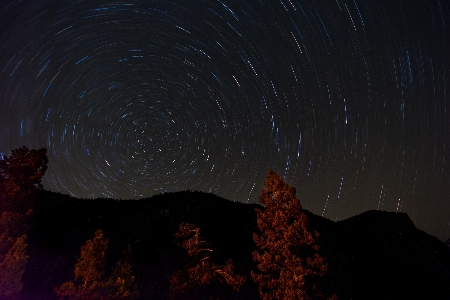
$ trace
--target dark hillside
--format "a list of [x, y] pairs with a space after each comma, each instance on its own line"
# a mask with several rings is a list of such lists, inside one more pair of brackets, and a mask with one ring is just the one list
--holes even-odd
[[163, 299], [167, 297], [169, 279], [171, 274], [182, 266], [186, 259], [185, 251], [177, 246], [177, 241], [173, 235], [181, 222], [190, 222], [201, 228], [202, 236], [219, 250], [224, 259], [230, 258], [234, 260], [237, 272], [244, 273], [252, 267], [251, 251], [253, 246], [252, 232], [256, 230], [254, 205], [246, 205], [226, 200], [217, 196], [200, 192], [182, 192], [159, 195], [147, 199], [135, 200], [116, 200], [106, 199], [82, 200], [48, 192], [43, 192], [36, 203], [35, 213], [33, 217], [34, 228], [30, 234], [29, 247], [30, 258], [23, 280], [25, 285], [23, 294], [33, 295], [34, 299], [51, 299], [53, 287], [73, 278], [73, 269], [80, 252], [80, 248], [86, 240], [92, 238], [95, 230], [102, 229], [109, 242], [106, 259], [110, 262], [110, 272], [125, 246], [131, 243], [133, 255], [136, 265], [135, 274], [140, 285], [142, 299]]
[[[247, 282], [241, 289], [238, 299], [258, 299], [257, 290], [249, 275], [254, 265], [251, 254], [254, 246], [251, 233], [257, 230], [254, 208], [258, 206], [233, 202], [210, 194], [199, 192], [183, 192], [163, 194], [146, 199], [121, 201], [108, 199], [82, 200], [50, 192], [42, 192], [37, 200], [33, 220], [34, 226], [29, 235], [29, 259], [23, 279], [24, 284], [23, 299], [55, 299], [53, 288], [73, 278], [73, 269], [85, 241], [92, 238], [96, 229], [102, 229], [109, 242], [106, 256], [108, 261], [107, 272], [111, 272], [126, 244], [131, 244], [133, 256], [136, 266], [134, 272], [137, 278], [142, 299], [167, 299], [169, 277], [186, 262], [186, 252], [177, 246], [177, 242], [173, 235], [181, 222], [190, 222], [200, 227], [202, 236], [211, 243], [224, 260], [232, 257], [236, 266], [236, 272], [247, 276]], [[307, 212], [310, 222], [310, 227], [320, 233], [319, 241], [321, 252], [328, 262], [328, 274], [322, 279], [325, 293], [334, 292], [342, 299], [450, 299], [450, 252], [443, 242], [417, 229], [406, 214], [375, 211], [369, 211], [340, 222], [334, 222]]]
[[450, 299], [450, 252], [446, 246], [436, 238], [416, 228], [407, 214], [390, 212], [374, 211], [368, 211], [351, 218], [335, 223], [325, 222], [318, 217], [311, 217], [311, 226], [316, 227], [315, 219], [318, 224], [317, 229], [327, 223], [326, 230], [321, 231], [322, 250], [329, 263], [329, 272], [333, 282], [338, 284], [342, 294], [357, 299]]

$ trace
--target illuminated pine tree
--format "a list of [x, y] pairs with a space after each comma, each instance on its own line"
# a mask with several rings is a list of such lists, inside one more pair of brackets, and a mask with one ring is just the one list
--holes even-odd
[[81, 281], [83, 285], [97, 281], [101, 279], [103, 275], [105, 266], [105, 257], [108, 241], [108, 239], [104, 237], [102, 230], [95, 231], [95, 236], [93, 240], [88, 240], [85, 245], [81, 247], [81, 255], [76, 264], [74, 273], [76, 279]]
[[103, 235], [102, 229], [95, 232], [95, 238], [87, 241], [86, 244], [81, 247], [81, 253], [75, 266], [75, 280], [73, 281], [66, 282], [59, 287], [55, 288], [55, 293], [62, 299], [107, 299], [101, 296], [104, 294], [103, 284], [100, 281], [104, 273], [105, 263], [105, 257], [108, 241]]
[[0, 215], [0, 299], [16, 298], [21, 291], [23, 286], [21, 280], [28, 257], [25, 252], [27, 244], [25, 243], [28, 226], [26, 222], [27, 215], [20, 213], [7, 211], [3, 211]]
[[25, 269], [25, 267], [28, 257], [26, 254], [26, 250], [27, 244], [25, 243], [26, 235], [25, 234], [17, 239], [3, 258], [0, 264], [0, 299], [6, 299], [13, 298], [17, 297], [22, 290], [23, 286], [21, 279]]
[[101, 280], [104, 276], [105, 262], [105, 256], [107, 248], [108, 239], [103, 236], [102, 229], [95, 232], [95, 238], [87, 241], [81, 248], [81, 254], [75, 266], [75, 280], [66, 282], [59, 287], [55, 288], [55, 293], [60, 299], [81, 300], [131, 300], [138, 299], [139, 293], [135, 278], [132, 273], [131, 248], [129, 245], [125, 250], [122, 257], [117, 264], [112, 274], [105, 280]]
[[225, 289], [230, 286], [234, 291], [238, 291], [245, 281], [245, 276], [239, 275], [234, 273], [234, 264], [230, 258], [225, 265], [218, 265], [213, 263], [211, 256], [213, 252], [206, 241], [202, 240], [200, 236], [200, 229], [193, 224], [185, 223], [180, 223], [179, 230], [174, 236], [183, 239], [181, 246], [187, 251], [190, 261], [184, 268], [173, 275], [170, 282], [170, 299], [205, 299], [203, 298], [213, 299], [214, 295], [218, 294], [220, 289]]
[[34, 150], [29, 150], [30, 149], [24, 147], [13, 150], [11, 156], [0, 157], [0, 267], [0, 299], [17, 298], [23, 286], [21, 280], [28, 257], [25, 251], [27, 245], [25, 242], [28, 228], [27, 217], [32, 213], [31, 206], [32, 197], [37, 190], [42, 189], [41, 180], [47, 168], [47, 164], [46, 149]]
[[28, 228], [28, 225], [26, 221], [27, 215], [19, 213], [7, 211], [3, 211], [0, 215], [0, 263], [4, 256], [9, 250], [19, 237], [23, 236], [26, 232]]
[[108, 299], [114, 300], [115, 299], [119, 300], [120, 299], [133, 300], [139, 298], [139, 294], [138, 287], [135, 280], [135, 277], [132, 272], [133, 265], [131, 257], [131, 247], [129, 244], [123, 252], [123, 257], [119, 261], [116, 266], [113, 272], [106, 283], [104, 284], [105, 288], [108, 292]]
[[319, 246], [315, 243], [319, 233], [308, 231], [308, 219], [301, 206], [299, 199], [295, 197], [295, 189], [287, 183], [271, 169], [269, 169], [263, 189], [259, 199], [266, 209], [256, 209], [259, 232], [252, 235], [258, 249], [253, 252], [253, 259], [257, 264], [257, 271], [252, 271], [252, 277], [259, 287], [260, 296], [263, 300], [282, 299], [290, 300], [299, 299], [310, 299], [319, 298], [320, 292], [308, 287], [305, 283], [308, 278], [319, 278], [327, 271], [326, 261], [317, 253]]
[[0, 210], [15, 211], [20, 211], [24, 213], [29, 209], [30, 205], [28, 202], [31, 196], [38, 190], [42, 188], [41, 180], [44, 175], [47, 168], [48, 159], [46, 155], [47, 150], [44, 148], [38, 150], [34, 149], [31, 150], [25, 147], [21, 147], [13, 150], [10, 156], [6, 156], [0, 159], [0, 185], [1, 189], [0, 198]]

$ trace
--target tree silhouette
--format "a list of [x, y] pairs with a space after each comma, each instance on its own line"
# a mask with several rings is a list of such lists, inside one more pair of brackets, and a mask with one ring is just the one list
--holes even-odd
[[205, 241], [200, 238], [200, 229], [193, 224], [185, 223], [181, 223], [178, 231], [175, 236], [183, 239], [181, 246], [187, 251], [190, 261], [184, 268], [173, 275], [170, 282], [170, 299], [216, 299], [224, 289], [231, 287], [234, 291], [238, 291], [245, 281], [245, 276], [239, 275], [234, 273], [234, 264], [230, 258], [225, 265], [218, 265], [213, 263], [211, 256], [213, 251]]
[[327, 271], [326, 261], [316, 252], [320, 249], [315, 240], [318, 236], [317, 232], [312, 233], [308, 231], [308, 219], [302, 209], [299, 199], [295, 197], [295, 189], [287, 183], [271, 169], [269, 169], [259, 201], [266, 209], [256, 209], [259, 234], [255, 233], [252, 235], [258, 249], [253, 252], [253, 259], [257, 264], [257, 271], [252, 271], [252, 277], [259, 286], [260, 295], [263, 300], [276, 299], [317, 299], [323, 297], [314, 284], [306, 284], [308, 279], [320, 277]]
[[79, 300], [77, 299], [100, 300], [115, 300], [124, 299], [131, 300], [139, 298], [139, 293], [135, 282], [135, 278], [132, 274], [131, 249], [129, 245], [124, 252], [123, 258], [117, 264], [115, 269], [109, 278], [103, 281], [101, 280], [104, 274], [105, 264], [105, 256], [107, 248], [108, 239], [104, 237], [102, 230], [96, 230], [94, 239], [88, 241], [81, 248], [81, 254], [75, 266], [75, 280], [66, 282], [59, 287], [55, 288], [55, 294], [62, 299]]

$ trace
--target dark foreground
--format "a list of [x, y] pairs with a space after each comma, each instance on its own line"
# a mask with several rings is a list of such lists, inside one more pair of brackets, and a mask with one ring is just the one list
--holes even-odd
[[[29, 258], [23, 278], [24, 286], [21, 299], [57, 299], [53, 292], [53, 288], [73, 278], [74, 266], [80, 253], [80, 248], [88, 239], [92, 239], [96, 230], [102, 229], [109, 242], [106, 258], [108, 263], [106, 273], [111, 272], [122, 251], [127, 244], [131, 244], [135, 266], [134, 271], [139, 287], [141, 299], [167, 299], [171, 275], [186, 263], [187, 257], [184, 250], [177, 246], [177, 241], [173, 235], [181, 222], [190, 222], [201, 228], [202, 237], [211, 243], [224, 259], [232, 258], [236, 267], [236, 273], [247, 275], [247, 281], [236, 296], [240, 299], [259, 299], [257, 288], [250, 278], [250, 270], [255, 268], [251, 254], [254, 248], [252, 233], [257, 230], [254, 208], [259, 206], [232, 202], [214, 195], [198, 192], [183, 192], [166, 194], [136, 201], [120, 201], [107, 199], [81, 200], [50, 192], [42, 192], [36, 202], [32, 221], [34, 225], [28, 236], [28, 252]], [[335, 222], [307, 212], [310, 220], [310, 228], [319, 232], [320, 251], [328, 263], [328, 272], [322, 279], [325, 294], [336, 293], [339, 299], [450, 299], [450, 251], [444, 243], [416, 228], [406, 214], [375, 211], [369, 211], [343, 221]]]

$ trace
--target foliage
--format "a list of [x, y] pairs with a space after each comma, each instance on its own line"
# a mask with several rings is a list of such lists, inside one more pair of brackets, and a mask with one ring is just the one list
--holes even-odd
[[0, 298], [16, 298], [21, 291], [23, 287], [21, 280], [28, 257], [26, 253], [27, 244], [25, 242], [28, 229], [27, 218], [32, 212], [29, 201], [31, 197], [38, 189], [42, 188], [41, 180], [47, 168], [47, 164], [46, 149], [30, 150], [25, 147], [12, 150], [11, 156], [0, 158]]
[[25, 234], [28, 228], [26, 220], [27, 215], [19, 213], [7, 211], [3, 211], [0, 215], [0, 263], [5, 255], [18, 238]]
[[27, 244], [25, 242], [26, 238], [25, 234], [28, 228], [26, 221], [26, 215], [20, 213], [4, 211], [0, 215], [0, 299], [17, 296], [20, 293], [23, 287], [21, 280], [28, 257], [26, 254], [26, 248]]
[[225, 265], [218, 265], [213, 263], [210, 255], [214, 252], [205, 241], [200, 238], [200, 229], [193, 224], [185, 223], [181, 223], [178, 231], [175, 236], [183, 239], [181, 246], [187, 251], [190, 261], [184, 268], [173, 275], [170, 282], [170, 299], [187, 299], [216, 298], [221, 290], [231, 287], [234, 291], [238, 291], [245, 281], [245, 276], [239, 275], [234, 273], [234, 264], [230, 258]]
[[21, 280], [25, 267], [28, 257], [25, 252], [27, 245], [25, 242], [26, 236], [25, 234], [17, 239], [3, 258], [0, 264], [0, 298], [2, 299], [11, 297], [12, 298], [18, 295], [21, 291], [23, 287]]
[[306, 284], [308, 279], [320, 277], [327, 271], [326, 261], [317, 252], [320, 247], [316, 244], [317, 232], [312, 233], [308, 231], [308, 219], [302, 209], [299, 199], [295, 197], [295, 189], [287, 183], [271, 169], [269, 169], [263, 189], [259, 199], [266, 209], [256, 209], [259, 234], [254, 233], [253, 238], [258, 249], [253, 252], [253, 259], [257, 264], [258, 271], [252, 271], [252, 277], [259, 286], [260, 295], [263, 300], [276, 299], [311, 299], [322, 298], [314, 284]]
[[41, 180], [44, 175], [47, 168], [48, 159], [46, 155], [47, 150], [44, 147], [38, 150], [34, 149], [30, 150], [26, 147], [22, 147], [11, 151], [12, 154], [3, 158], [0, 162], [0, 186], [2, 187], [1, 202], [3, 210], [10, 210], [15, 207], [14, 203], [10, 203], [15, 200], [17, 201], [29, 196], [42, 187]]
[[114, 300], [125, 299], [130, 300], [139, 298], [139, 293], [135, 282], [135, 278], [132, 274], [131, 251], [130, 245], [124, 252], [124, 257], [118, 262], [114, 271], [107, 280], [101, 281], [104, 274], [106, 248], [107, 250], [108, 239], [104, 237], [102, 230], [95, 231], [95, 238], [87, 241], [81, 248], [81, 254], [75, 266], [75, 280], [63, 283], [60, 287], [55, 288], [55, 293], [62, 299], [68, 299], [72, 300], [81, 299], [97, 300], [110, 299]]
[[123, 251], [123, 255], [122, 259], [118, 262], [113, 272], [109, 278], [105, 285], [110, 289], [108, 299], [130, 299], [128, 300], [137, 299], [139, 296], [138, 286], [135, 281], [135, 277], [132, 272], [133, 265], [131, 257], [131, 246], [127, 244], [127, 248]]
[[103, 275], [105, 266], [105, 257], [108, 241], [104, 236], [102, 230], [95, 231], [95, 236], [93, 240], [88, 240], [85, 245], [81, 247], [81, 255], [76, 264], [74, 274], [75, 272], [75, 278], [83, 283], [83, 285], [97, 281], [101, 279]]

